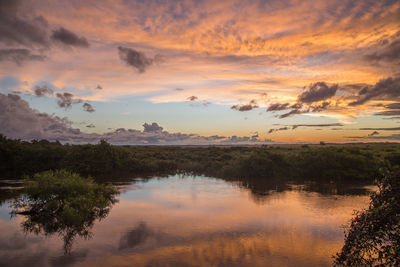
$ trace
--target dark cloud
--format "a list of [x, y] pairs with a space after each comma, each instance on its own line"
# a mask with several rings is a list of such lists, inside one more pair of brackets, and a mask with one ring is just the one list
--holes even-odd
[[119, 55], [120, 59], [126, 63], [128, 65], [133, 67], [137, 69], [139, 73], [141, 73], [145, 72], [147, 68], [151, 66], [153, 63], [160, 62], [162, 61], [162, 57], [161, 55], [157, 55], [153, 58], [149, 58], [143, 53], [134, 49], [120, 46], [118, 47]]
[[391, 63], [400, 64], [400, 39], [397, 39], [388, 44], [388, 41], [384, 42], [382, 47], [377, 51], [371, 54], [365, 56], [364, 59], [373, 63], [380, 62], [387, 62]]
[[267, 109], [267, 111], [277, 111], [286, 110], [290, 108], [290, 104], [288, 103], [281, 104], [277, 103], [273, 103], [275, 104], [271, 104]]
[[386, 110], [388, 111], [383, 111], [375, 113], [374, 114], [374, 115], [379, 116], [395, 116], [400, 115], [400, 110]]
[[[62, 27], [52, 32], [51, 37], [49, 33], [49, 26], [47, 20], [41, 16], [34, 16], [29, 7], [30, 1], [26, 1], [14, 0], [16, 1], [1, 0], [0, 5], [0, 43], [11, 48], [0, 49], [0, 61], [5, 60], [13, 61], [19, 65], [26, 61], [41, 61], [47, 59], [42, 53], [51, 48], [51, 41], [62, 43], [69, 46], [75, 46], [88, 47], [90, 43], [83, 37], [79, 37], [74, 33]], [[22, 46], [22, 48], [16, 47], [17, 46]]]
[[370, 100], [390, 100], [399, 99], [400, 95], [400, 77], [391, 78], [393, 77], [387, 77], [389, 78], [379, 80], [374, 86], [367, 86], [360, 90], [358, 94], [358, 99], [348, 105], [355, 106], [363, 104]]
[[296, 103], [292, 105], [289, 107], [292, 109], [300, 109], [304, 106], [300, 103]]
[[400, 134], [394, 134], [386, 136], [378, 135], [380, 136], [375, 135], [371, 136], [350, 136], [344, 138], [355, 139], [365, 139], [382, 140], [396, 140], [394, 141], [400, 140]]
[[21, 65], [25, 61], [42, 61], [46, 59], [47, 58], [43, 55], [32, 54], [31, 50], [25, 49], [0, 49], [0, 61], [11, 61], [17, 64], [17, 65]]
[[[271, 104], [266, 110], [271, 112], [291, 109], [291, 111], [285, 113], [278, 116], [277, 117], [281, 119], [292, 116], [312, 112], [321, 112], [325, 110], [330, 106], [330, 102], [326, 101], [316, 105], [311, 105], [311, 103], [323, 100], [323, 99], [332, 97], [336, 92], [339, 86], [335, 85], [330, 87], [322, 82], [320, 82], [313, 84], [305, 91], [300, 95], [298, 97], [299, 102], [295, 103], [291, 105], [288, 103], [281, 104], [277, 103]], [[304, 103], [309, 104], [303, 107]]]
[[[82, 103], [81, 102], [83, 101], [80, 99], [75, 99], [73, 98], [73, 94], [66, 92], [62, 93], [57, 93], [56, 96], [59, 100], [58, 99], [57, 103], [59, 106], [60, 107], [67, 109], [71, 108], [72, 104]], [[85, 109], [85, 104], [84, 107]]]
[[258, 140], [259, 136], [258, 132], [255, 132], [253, 136], [252, 135], [250, 140], [253, 141], [260, 141]]
[[268, 133], [272, 133], [273, 132], [287, 130], [292, 129], [292, 130], [296, 129], [300, 127], [309, 127], [314, 128], [329, 127], [333, 127], [344, 126], [343, 124], [339, 123], [330, 123], [326, 124], [299, 124], [287, 125], [284, 127], [279, 128], [275, 129], [270, 129]]
[[76, 136], [80, 134], [80, 130], [71, 128], [71, 123], [68, 119], [46, 114], [47, 113], [40, 113], [30, 108], [28, 103], [22, 99], [18, 95], [8, 94], [9, 95], [0, 94], [0, 132], [10, 138], [20, 138], [25, 140], [36, 139], [47, 139], [55, 140], [60, 137], [65, 136]]
[[92, 105], [86, 102], [86, 103], [83, 104], [83, 110], [90, 113], [94, 112], [95, 110]]
[[400, 103], [393, 103], [386, 105], [385, 108], [392, 109], [400, 109]]
[[400, 130], [400, 127], [394, 127], [390, 128], [359, 128], [359, 130], [366, 130], [371, 131], [369, 130], [376, 131], [396, 131]]
[[295, 129], [298, 127], [332, 127], [345, 126], [341, 123], [329, 123], [327, 124], [299, 124], [289, 125], [292, 126], [294, 130]]
[[72, 105], [73, 98], [73, 94], [66, 92], [64, 93], [58, 93], [57, 92], [56, 97], [60, 99], [57, 102], [59, 106], [66, 109], [71, 107]]
[[285, 103], [273, 103], [267, 108], [267, 112], [272, 112], [286, 110], [291, 110], [283, 114], [275, 116], [281, 119], [296, 115], [308, 113], [313, 112], [322, 112], [331, 108], [331, 101], [323, 101], [329, 99], [335, 96], [338, 90], [350, 92], [352, 99], [354, 99], [357, 92], [362, 92], [367, 85], [363, 84], [349, 84], [339, 88], [339, 85], [335, 84], [333, 85], [329, 85], [324, 82], [317, 82], [305, 87], [304, 91], [297, 96], [297, 102], [293, 104]]
[[187, 100], [191, 101], [195, 101], [199, 98], [196, 96], [191, 96], [187, 98]]
[[400, 140], [400, 134], [391, 134], [393, 135], [385, 136], [374, 136], [369, 138], [371, 138], [375, 139], [390, 140]]
[[46, 85], [41, 86], [37, 85], [36, 85], [33, 90], [34, 90], [34, 94], [38, 97], [42, 97], [48, 95], [52, 95], [54, 91]]
[[[396, 116], [398, 117], [383, 118], [385, 120], [399, 120], [400, 118], [400, 116]], [[400, 114], [399, 113], [399, 115], [400, 115]]]
[[324, 82], [317, 82], [313, 84], [312, 84], [302, 93], [298, 96], [298, 98], [299, 102], [308, 103], [310, 103], [325, 100], [330, 98], [333, 97], [338, 89], [338, 85], [337, 84], [329, 86]]
[[319, 105], [311, 105], [310, 108], [311, 112], [321, 112], [325, 110], [329, 107], [330, 104], [331, 103], [326, 101], [324, 102]]
[[247, 111], [249, 111], [255, 108], [258, 108], [259, 107], [256, 102], [256, 100], [252, 100], [248, 103], [250, 104], [240, 105], [235, 105], [231, 106], [231, 109], [234, 109], [242, 112]]
[[275, 129], [271, 129], [267, 132], [269, 133], [272, 133], [278, 131], [282, 131], [291, 129], [290, 128], [286, 126], [284, 127], [283, 127]]
[[175, 88], [175, 91], [183, 91], [185, 89], [181, 88]]
[[63, 143], [71, 143], [75, 144], [90, 143], [97, 143], [103, 139], [113, 144], [120, 145], [144, 145], [155, 144], [159, 145], [202, 144], [238, 144], [271, 143], [272, 140], [260, 141], [255, 137], [240, 137], [234, 136], [230, 137], [220, 136], [200, 136], [195, 134], [173, 133], [169, 133], [156, 123], [149, 124], [145, 122], [143, 131], [132, 129], [126, 129], [122, 128], [102, 134], [92, 133], [85, 133], [76, 128], [72, 128], [72, 122], [66, 118], [62, 118], [33, 110], [26, 101], [19, 96], [11, 94], [5, 95], [0, 93], [0, 133], [10, 138], [26, 140], [38, 139], [36, 140], [45, 139], [51, 141], [59, 141]]
[[62, 27], [58, 29], [53, 31], [51, 38], [53, 41], [58, 42], [64, 45], [70, 46], [81, 47], [89, 47], [89, 43], [85, 37], [80, 37], [74, 33]]
[[143, 125], [144, 129], [144, 132], [161, 132], [163, 129], [164, 128], [160, 126], [156, 123], [154, 122], [151, 124], [144, 123]]
[[25, 2], [17, 0], [13, 1], [2, 0], [0, 3], [0, 41], [6, 45], [22, 45], [28, 47], [32, 47], [36, 46], [43, 47], [47, 47], [49, 43], [47, 29], [47, 21], [42, 17], [31, 17], [30, 14], [19, 14], [20, 5]]
[[85, 126], [88, 128], [93, 128], [97, 127], [93, 124], [90, 124]]
[[[267, 109], [267, 113], [269, 111], [273, 111], [271, 112], [293, 109], [290, 111], [275, 117], [282, 118], [280, 119], [295, 115], [300, 114], [307, 113], [311, 110], [310, 109], [306, 109], [302, 110], [303, 106], [303, 104], [301, 103], [295, 103], [291, 105], [288, 103], [281, 104], [277, 103], [273, 103], [275, 104], [271, 104]], [[323, 105], [322, 103], [321, 107]]]
[[363, 83], [360, 83], [356, 84], [346, 84], [340, 85], [340, 86], [339, 90], [351, 93], [351, 94], [355, 94], [362, 90], [364, 88], [368, 86], [369, 86], [369, 84]]
[[373, 133], [368, 134], [369, 137], [377, 135], [379, 135], [379, 132], [375, 131], [371, 132]]
[[292, 111], [291, 109], [291, 111], [284, 114], [278, 116], [280, 119], [295, 115], [301, 114], [308, 113], [308, 110], [293, 109]]
[[103, 88], [101, 85], [97, 85], [95, 88], [95, 89], [100, 90], [104, 89]]

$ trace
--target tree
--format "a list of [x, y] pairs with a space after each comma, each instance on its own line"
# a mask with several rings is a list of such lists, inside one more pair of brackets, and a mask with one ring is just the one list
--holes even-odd
[[22, 226], [25, 232], [39, 234], [52, 235], [56, 233], [63, 238], [65, 254], [71, 251], [73, 242], [76, 236], [87, 238], [91, 237], [90, 231], [96, 219], [100, 220], [107, 217], [112, 205], [116, 202], [115, 196], [119, 192], [111, 185], [104, 185], [95, 183], [91, 178], [86, 179], [77, 174], [62, 170], [57, 171], [48, 171], [36, 174], [31, 178], [24, 179], [24, 194], [13, 203], [13, 214], [18, 214], [26, 216], [26, 220], [22, 222]]
[[400, 171], [382, 179], [379, 185], [379, 190], [375, 193], [371, 195], [371, 201], [368, 209], [357, 213], [355, 218], [351, 222], [350, 227], [347, 232], [345, 238], [345, 243], [340, 253], [335, 256], [334, 266], [400, 266]]

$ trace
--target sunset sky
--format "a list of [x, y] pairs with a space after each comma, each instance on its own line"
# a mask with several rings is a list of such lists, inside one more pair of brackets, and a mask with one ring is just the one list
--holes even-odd
[[219, 1], [185, 1], [71, 0], [67, 1], [33, 0], [20, 1], [0, 0], [0, 132], [11, 138], [58, 140], [71, 143], [96, 143], [102, 138], [116, 144], [223, 144], [324, 142], [355, 142], [400, 141], [400, 1], [309, 0]]

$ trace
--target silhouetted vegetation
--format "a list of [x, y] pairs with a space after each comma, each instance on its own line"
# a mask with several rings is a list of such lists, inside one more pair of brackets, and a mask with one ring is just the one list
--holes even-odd
[[107, 216], [111, 207], [116, 202], [115, 195], [119, 192], [113, 186], [109, 185], [95, 183], [91, 178], [83, 178], [79, 175], [63, 170], [58, 171], [48, 171], [36, 174], [32, 177], [24, 179], [24, 185], [23, 194], [13, 202], [12, 206], [14, 214], [25, 215], [25, 219], [22, 223], [23, 230], [30, 233], [50, 235], [57, 234], [63, 238], [64, 244], [64, 249], [66, 253], [70, 252], [74, 240], [76, 236], [87, 238], [91, 236], [90, 230], [93, 226], [95, 220], [101, 220]]
[[62, 145], [58, 142], [49, 142], [45, 140], [28, 142], [8, 139], [0, 135], [0, 178], [20, 178], [24, 175], [31, 175], [35, 173], [50, 170], [65, 169], [78, 173], [83, 176], [91, 175], [96, 179], [108, 179], [118, 177], [129, 177], [162, 174], [186, 173], [201, 174], [222, 178], [235, 180], [254, 179], [300, 179], [304, 180], [319, 179], [328, 181], [333, 180], [343, 182], [350, 180], [371, 181], [377, 176], [380, 168], [392, 169], [400, 164], [400, 146], [393, 144], [317, 145], [241, 146], [113, 146], [104, 141], [94, 145], [89, 144], [81, 145]]
[[357, 212], [355, 217], [352, 221], [346, 234], [345, 243], [341, 252], [336, 255], [334, 265], [339, 266], [400, 266], [400, 171], [394, 174], [388, 175], [379, 183], [379, 190], [371, 195], [371, 201], [368, 209], [363, 211]]

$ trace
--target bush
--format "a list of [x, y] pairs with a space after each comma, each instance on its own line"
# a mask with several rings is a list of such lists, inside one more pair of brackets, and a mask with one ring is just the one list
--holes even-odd
[[400, 266], [400, 172], [385, 177], [379, 185], [379, 191], [371, 195], [371, 201], [368, 209], [357, 213], [350, 226], [346, 234], [345, 243], [340, 253], [335, 256], [334, 266]]
[[33, 177], [24, 179], [24, 194], [13, 203], [13, 213], [28, 216], [22, 224], [25, 232], [32, 232], [36, 234], [42, 233], [49, 235], [56, 233], [63, 237], [65, 252], [69, 252], [71, 248], [75, 236], [80, 236], [86, 238], [90, 237], [90, 230], [95, 220], [105, 218], [108, 214], [111, 207], [116, 201], [115, 196], [118, 192], [112, 185], [97, 184], [90, 178], [86, 179], [77, 174], [62, 170], [57, 171], [48, 171], [36, 174]]

